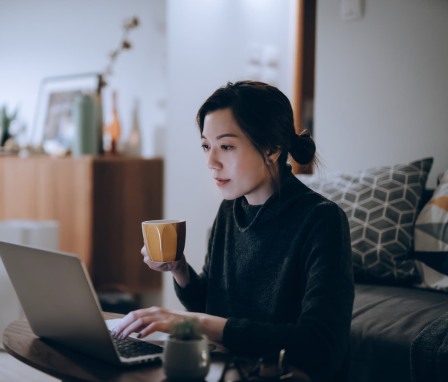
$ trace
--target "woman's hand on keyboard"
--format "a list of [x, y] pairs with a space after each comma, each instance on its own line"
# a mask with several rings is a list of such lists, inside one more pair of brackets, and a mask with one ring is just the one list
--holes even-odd
[[211, 340], [217, 342], [221, 342], [223, 332], [227, 319], [221, 317], [213, 316], [202, 313], [197, 313], [171, 310], [154, 306], [149, 308], [137, 310], [131, 312], [121, 319], [120, 323], [112, 330], [112, 335], [119, 338], [124, 338], [135, 332], [139, 338], [144, 337], [154, 332], [159, 331], [169, 333], [174, 323], [186, 319], [196, 319], [202, 332]]

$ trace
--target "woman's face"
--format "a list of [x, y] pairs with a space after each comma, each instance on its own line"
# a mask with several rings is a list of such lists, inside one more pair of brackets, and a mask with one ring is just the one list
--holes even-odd
[[202, 146], [204, 150], [208, 166], [212, 171], [213, 177], [224, 199], [232, 200], [244, 195], [250, 205], [261, 205], [273, 194], [273, 182], [264, 158], [260, 154], [240, 128], [234, 118], [230, 108], [216, 110], [206, 115], [202, 135]]

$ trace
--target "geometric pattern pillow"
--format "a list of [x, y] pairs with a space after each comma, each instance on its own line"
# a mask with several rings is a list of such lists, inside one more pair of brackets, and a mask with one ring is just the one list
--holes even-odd
[[305, 184], [325, 197], [337, 203], [345, 212], [349, 220], [352, 246], [352, 259], [354, 270], [355, 281], [379, 281], [387, 283], [400, 283], [414, 281], [418, 276], [414, 260], [411, 255], [413, 248], [413, 228], [417, 215], [419, 203], [433, 162], [433, 158], [427, 158], [407, 164], [401, 164], [372, 168], [351, 175], [335, 174], [323, 179], [316, 175], [309, 176], [303, 175], [296, 176]]
[[415, 225], [415, 238], [414, 242], [415, 256], [422, 264], [419, 264], [419, 268], [422, 278], [422, 286], [440, 290], [448, 291], [448, 187], [448, 170], [439, 178], [439, 183], [433, 194], [431, 199], [424, 207], [417, 218]]

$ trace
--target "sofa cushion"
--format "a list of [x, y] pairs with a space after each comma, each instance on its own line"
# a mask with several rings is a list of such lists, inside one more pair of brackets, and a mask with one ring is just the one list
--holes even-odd
[[415, 256], [419, 261], [417, 264], [423, 281], [418, 286], [429, 288], [448, 291], [448, 170], [439, 178], [439, 183], [430, 200], [424, 207], [417, 218], [415, 225], [414, 244], [415, 252]]
[[420, 200], [433, 162], [433, 158], [426, 158], [407, 164], [401, 164], [372, 168], [353, 174], [334, 174], [322, 179], [319, 175], [299, 175], [298, 178], [307, 185], [329, 199], [337, 203], [347, 214], [350, 226], [355, 281], [408, 282], [416, 279], [418, 275], [414, 260], [410, 255], [413, 245], [413, 228], [417, 214]]
[[395, 382], [411, 380], [411, 367], [410, 352], [411, 346], [420, 333], [425, 327], [448, 311], [448, 299], [446, 294], [435, 291], [421, 290], [409, 287], [356, 284], [355, 289], [355, 295], [351, 333], [351, 361], [350, 382]]

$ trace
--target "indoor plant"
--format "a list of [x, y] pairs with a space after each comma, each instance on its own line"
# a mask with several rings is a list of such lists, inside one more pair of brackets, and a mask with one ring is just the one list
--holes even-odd
[[16, 119], [17, 115], [17, 109], [13, 112], [9, 113], [6, 107], [6, 105], [4, 105], [0, 107], [0, 146], [4, 146], [8, 140], [12, 138], [12, 135], [10, 129], [12, 122]]
[[197, 321], [193, 319], [185, 319], [174, 324], [165, 345], [163, 357], [163, 365], [166, 376], [170, 380], [186, 381], [189, 380], [203, 380], [208, 373], [210, 364], [210, 357], [207, 337], [199, 331], [199, 326]]

